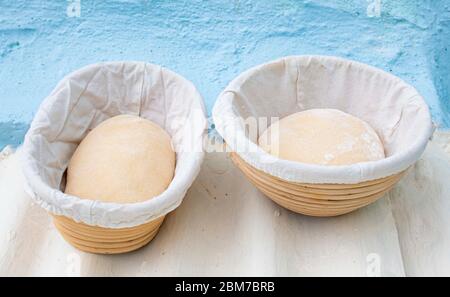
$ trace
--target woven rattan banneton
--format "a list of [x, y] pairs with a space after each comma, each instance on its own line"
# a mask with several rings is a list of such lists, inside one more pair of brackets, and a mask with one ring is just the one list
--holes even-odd
[[403, 176], [404, 172], [383, 178], [356, 184], [310, 184], [289, 182], [273, 176], [252, 167], [233, 152], [230, 157], [234, 163], [258, 189], [278, 204], [294, 212], [312, 216], [324, 217], [331, 216], [336, 216], [348, 213], [365, 206], [375, 201], [381, 197], [395, 185]]
[[130, 228], [114, 229], [105, 228], [78, 223], [64, 216], [54, 216], [54, 224], [65, 240], [78, 249], [85, 252], [101, 254], [119, 254], [133, 251], [142, 247], [149, 243], [156, 235], [164, 219], [164, 216], [149, 222], [145, 224]]

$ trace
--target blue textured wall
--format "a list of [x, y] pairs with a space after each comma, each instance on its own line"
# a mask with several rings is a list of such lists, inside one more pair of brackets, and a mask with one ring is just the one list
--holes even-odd
[[440, 13], [438, 18], [436, 18], [429, 42], [425, 44], [432, 56], [430, 59], [430, 63], [432, 67], [432, 72], [433, 78], [438, 95], [440, 99], [441, 112], [443, 115], [443, 119], [442, 126], [449, 128], [450, 126], [450, 48], [450, 1], [444, 5], [444, 1], [440, 1], [441, 5], [437, 4], [436, 6]]
[[67, 6], [72, 1], [0, 0], [0, 150], [4, 145], [20, 143], [29, 123], [42, 100], [65, 74], [87, 64], [109, 60], [142, 60], [163, 65], [179, 73], [194, 82], [204, 97], [209, 112], [218, 94], [232, 78], [247, 68], [285, 55], [312, 54], [338, 55], [368, 63], [392, 72], [417, 87], [429, 103], [436, 122], [450, 128], [448, 96], [450, 92], [450, 55], [447, 50], [450, 45], [450, 9], [445, 0], [382, 0], [381, 17], [368, 17], [367, 8], [374, 0], [315, 0], [305, 1], [283, 0], [279, 1], [265, 0], [255, 1], [237, 0], [193, 1], [113, 0], [107, 1], [81, 0], [81, 17], [69, 17], [66, 12]]

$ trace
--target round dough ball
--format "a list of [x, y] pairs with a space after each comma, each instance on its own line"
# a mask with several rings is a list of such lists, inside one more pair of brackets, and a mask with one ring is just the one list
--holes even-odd
[[67, 174], [66, 193], [82, 198], [107, 202], [126, 203], [132, 203], [144, 201], [161, 194], [169, 185], [172, 180], [175, 169], [176, 156], [171, 144], [171, 138], [163, 129], [153, 122], [136, 116], [126, 115], [121, 115], [109, 119], [103, 122], [94, 129], [85, 137], [76, 150], [69, 163]]
[[385, 157], [382, 142], [374, 130], [365, 122], [353, 116], [338, 110], [332, 109], [311, 109], [290, 115], [271, 125], [258, 139], [260, 147], [269, 153], [282, 159], [314, 164], [333, 165], [344, 165], [362, 162], [379, 160]]

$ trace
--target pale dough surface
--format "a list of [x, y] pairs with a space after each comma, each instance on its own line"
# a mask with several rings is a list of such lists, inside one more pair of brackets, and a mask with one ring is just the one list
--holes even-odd
[[90, 132], [81, 142], [71, 159], [67, 173], [66, 193], [82, 198], [107, 202], [130, 203], [145, 201], [162, 193], [169, 185], [174, 175], [176, 158], [171, 142], [171, 138], [163, 129], [153, 122], [136, 116], [126, 115], [121, 115], [106, 120]]
[[282, 159], [307, 163], [327, 165], [346, 165], [360, 162], [380, 160], [385, 157], [383, 145], [376, 132], [365, 122], [356, 117], [335, 109], [312, 109], [292, 114], [274, 123], [262, 133], [258, 140], [260, 147], [269, 153]]

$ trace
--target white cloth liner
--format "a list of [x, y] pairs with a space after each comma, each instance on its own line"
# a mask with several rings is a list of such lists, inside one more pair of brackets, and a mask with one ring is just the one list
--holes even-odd
[[[232, 151], [236, 151], [240, 157], [252, 166], [269, 174], [291, 182], [310, 183], [352, 184], [385, 177], [403, 171], [413, 164], [422, 154], [434, 130], [428, 108], [420, 94], [411, 86], [395, 76], [373, 67], [360, 63], [335, 57], [321, 56], [292, 56], [279, 59], [253, 68], [243, 73], [233, 80], [219, 96], [212, 113], [216, 128]], [[268, 119], [270, 125], [272, 117], [282, 118], [290, 114], [313, 108], [335, 108], [356, 116], [368, 122], [375, 130], [382, 140], [385, 148], [386, 158], [378, 161], [338, 166], [316, 165], [278, 159], [263, 151], [257, 144], [259, 134], [249, 135], [243, 120], [251, 117]], [[259, 127], [259, 133], [263, 132], [264, 127]]]
[[[26, 188], [28, 193], [44, 208], [53, 214], [66, 216], [78, 222], [109, 228], [121, 228], [137, 226], [166, 214], [178, 207], [199, 172], [204, 156], [202, 145], [206, 126], [205, 111], [202, 98], [192, 83], [173, 72], [159, 66], [142, 62], [133, 62], [111, 62], [94, 64], [83, 68], [65, 77], [42, 103], [26, 135], [21, 153], [23, 170], [27, 183]], [[155, 122], [162, 127], [171, 135], [173, 145], [177, 153], [176, 169], [174, 179], [166, 190], [158, 196], [141, 203], [126, 204], [110, 203], [84, 199], [65, 194], [60, 190], [64, 188], [64, 173], [71, 157], [77, 146], [89, 131], [105, 120], [120, 114], [128, 114], [137, 115]]]

